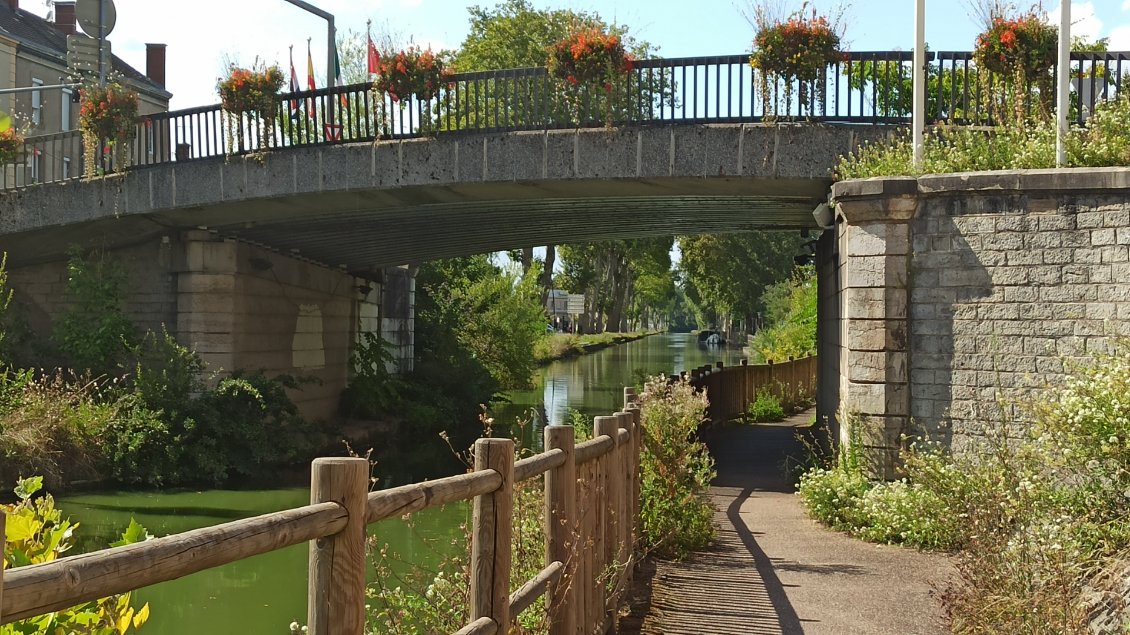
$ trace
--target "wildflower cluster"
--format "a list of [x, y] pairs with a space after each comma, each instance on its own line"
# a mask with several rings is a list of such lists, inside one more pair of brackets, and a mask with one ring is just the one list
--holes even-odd
[[118, 83], [109, 83], [104, 87], [89, 84], [80, 90], [81, 100], [79, 127], [81, 131], [98, 139], [109, 139], [123, 143], [133, 138], [138, 118], [139, 98], [136, 92]]
[[[903, 454], [904, 479], [887, 483], [870, 481], [853, 441], [834, 464], [811, 470], [801, 478], [798, 494], [810, 514], [829, 525], [870, 541], [903, 543], [929, 549], [957, 550], [957, 575], [941, 597], [954, 633], [1016, 632], [1049, 633], [1084, 632], [1095, 611], [1088, 589], [1108, 571], [1115, 571], [1130, 549], [1130, 399], [1130, 350], [1075, 370], [1074, 376], [1032, 409], [1033, 424], [1019, 437], [1009, 437], [1006, 429], [987, 427], [973, 451], [952, 457], [936, 446], [917, 444]], [[844, 418], [851, 431], [859, 423]]]
[[429, 49], [423, 50], [414, 46], [391, 55], [382, 56], [378, 62], [378, 72], [374, 87], [377, 92], [389, 95], [393, 101], [399, 101], [413, 96], [421, 100], [429, 100], [435, 97], [443, 86], [450, 82], [451, 72], [443, 55], [434, 53]]
[[14, 127], [10, 127], [0, 132], [0, 164], [7, 164], [17, 162], [23, 149], [24, 137]]
[[626, 51], [619, 35], [604, 32], [594, 27], [574, 32], [550, 47], [547, 64], [550, 74], [570, 85], [587, 84], [601, 85], [606, 92], [611, 92], [614, 79], [633, 69], [633, 59]]
[[840, 59], [840, 38], [835, 32], [826, 17], [817, 15], [814, 9], [810, 18], [800, 12], [794, 13], [785, 20], [762, 25], [755, 36], [753, 53], [749, 61], [752, 68], [788, 80], [814, 81], [819, 78], [825, 68]]
[[223, 109], [229, 113], [238, 114], [254, 112], [266, 119], [272, 119], [277, 108], [278, 95], [284, 82], [284, 76], [279, 66], [243, 68], [231, 65], [228, 76], [219, 80], [217, 86]]
[[994, 17], [990, 28], [978, 36], [974, 56], [978, 65], [1009, 77], [1020, 77], [1030, 82], [1047, 71], [1056, 61], [1059, 30], [1042, 20], [1034, 11], [1014, 18]]

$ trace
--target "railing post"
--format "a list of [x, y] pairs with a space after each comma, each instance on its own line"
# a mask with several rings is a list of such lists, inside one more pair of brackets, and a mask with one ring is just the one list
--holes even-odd
[[311, 503], [336, 502], [345, 508], [349, 516], [347, 525], [341, 532], [313, 541], [310, 547], [308, 585], [308, 630], [311, 635], [362, 635], [365, 623], [365, 524], [369, 469], [368, 460], [361, 458], [318, 458], [313, 461], [311, 480]]
[[511, 562], [514, 444], [511, 439], [482, 438], [474, 446], [475, 471], [493, 469], [503, 478], [500, 487], [494, 492], [478, 496], [474, 500], [470, 591], [471, 597], [471, 622], [483, 617], [489, 617], [497, 623], [499, 634], [509, 631], [509, 582]]
[[563, 450], [565, 461], [562, 465], [547, 472], [544, 480], [545, 494], [547, 540], [546, 545], [546, 565], [557, 560], [566, 565], [561, 580], [552, 586], [549, 592], [549, 609], [550, 635], [575, 635], [577, 620], [576, 586], [577, 554], [573, 544], [576, 527], [576, 469], [574, 452], [575, 440], [573, 426], [547, 426], [544, 430], [544, 446], [547, 451], [557, 449]]
[[617, 562], [618, 566], [625, 566], [631, 559], [631, 527], [632, 509], [631, 496], [633, 492], [631, 468], [632, 464], [631, 458], [633, 433], [633, 415], [626, 409], [615, 414], [619, 420], [618, 427], [627, 431], [627, 438], [622, 446], [618, 447], [617, 478], [620, 482], [617, 489], [618, 499], [618, 533]]

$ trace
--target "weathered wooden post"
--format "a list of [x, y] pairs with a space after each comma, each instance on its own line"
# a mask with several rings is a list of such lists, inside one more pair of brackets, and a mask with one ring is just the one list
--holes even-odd
[[549, 589], [550, 635], [575, 635], [577, 627], [576, 578], [578, 554], [573, 543], [576, 526], [576, 470], [574, 450], [575, 442], [573, 426], [548, 426], [544, 429], [545, 449], [550, 450], [561, 449], [566, 457], [563, 465], [547, 472], [544, 480], [547, 530], [546, 563], [561, 561], [565, 566], [563, 577]]
[[494, 492], [474, 498], [470, 588], [471, 610], [470, 622], [486, 616], [495, 621], [501, 634], [509, 630], [509, 582], [511, 563], [514, 443], [511, 439], [482, 438], [476, 442], [474, 448], [475, 471], [494, 470], [502, 477], [502, 483]]
[[[6, 513], [0, 510], [0, 557], [1, 559], [4, 552], [4, 548], [6, 544]], [[0, 563], [0, 618], [2, 618], [3, 606], [3, 567]]]
[[[617, 551], [616, 545], [618, 533], [617, 524], [617, 506], [619, 483], [615, 467], [618, 461], [618, 449], [617, 445], [619, 418], [615, 416], [597, 416], [594, 423], [594, 434], [598, 436], [609, 436], [612, 442], [612, 449], [597, 459], [598, 471], [602, 494], [598, 507], [598, 539], [594, 549], [600, 564], [594, 572], [601, 579], [609, 567], [614, 565]], [[604, 623], [608, 613], [608, 596], [605, 584], [599, 584], [596, 601], [599, 612], [595, 616], [597, 625]]]
[[369, 475], [369, 462], [362, 458], [317, 458], [312, 464], [311, 487], [311, 503], [335, 502], [343, 506], [348, 513], [348, 523], [339, 533], [313, 541], [310, 546], [308, 584], [308, 630], [311, 635], [362, 635], [366, 621], [365, 610], [365, 524]]
[[640, 514], [641, 508], [640, 491], [641, 481], [640, 483], [641, 457], [643, 449], [642, 424], [642, 412], [638, 401], [628, 405], [626, 410], [632, 414], [633, 420], [633, 430], [630, 454], [631, 490], [631, 528], [630, 543], [631, 553], [634, 554], [640, 534]]
[[617, 478], [620, 482], [617, 490], [618, 498], [618, 535], [617, 562], [618, 566], [624, 565], [630, 558], [631, 529], [632, 507], [631, 498], [633, 491], [631, 468], [632, 464], [631, 458], [634, 421], [632, 413], [626, 409], [615, 414], [619, 421], [618, 427], [627, 433], [623, 443], [618, 449]]

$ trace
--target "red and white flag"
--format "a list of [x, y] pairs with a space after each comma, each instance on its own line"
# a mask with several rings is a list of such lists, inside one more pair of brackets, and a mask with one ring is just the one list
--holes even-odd
[[371, 38], [371, 33], [367, 33], [367, 56], [368, 62], [367, 66], [369, 75], [374, 75], [379, 74], [379, 68], [380, 56], [377, 48]]
[[[300, 89], [293, 60], [293, 45], [290, 48], [290, 69], [289, 92], [294, 93], [299, 91]], [[297, 118], [299, 114], [299, 100], [293, 99], [290, 102], [290, 115], [292, 119]]]

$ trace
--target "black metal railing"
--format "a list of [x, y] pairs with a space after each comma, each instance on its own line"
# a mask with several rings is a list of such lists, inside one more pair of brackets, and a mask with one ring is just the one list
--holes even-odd
[[[226, 114], [218, 104], [144, 116], [126, 153], [129, 166], [143, 166], [284, 148], [452, 134], [681, 123], [752, 123], [775, 121], [887, 124], [909, 123], [912, 106], [912, 56], [908, 51], [852, 52], [827, 68], [822, 78], [809, 82], [767, 80], [751, 69], [748, 55], [640, 60], [626, 76], [606, 86], [563, 86], [541, 67], [455, 74], [434, 99], [396, 101], [373, 92], [369, 83], [284, 94], [271, 117]], [[996, 125], [1003, 115], [999, 103], [1009, 81], [977, 67], [970, 52], [930, 52], [929, 57], [927, 120], [959, 124]], [[83, 145], [78, 131], [26, 138], [24, 158], [0, 169], [0, 188], [7, 189], [78, 178], [83, 174]], [[1098, 102], [1120, 96], [1130, 79], [1130, 52], [1072, 53], [1073, 120], [1084, 123]], [[1055, 72], [1018, 92], [1030, 113], [1047, 107]], [[100, 172], [122, 168], [113, 164], [111, 148], [98, 148], [95, 164]]]

